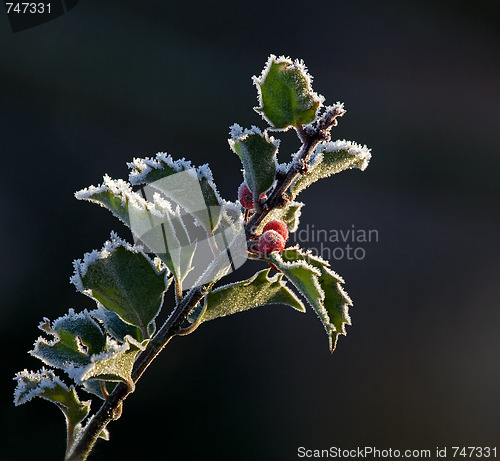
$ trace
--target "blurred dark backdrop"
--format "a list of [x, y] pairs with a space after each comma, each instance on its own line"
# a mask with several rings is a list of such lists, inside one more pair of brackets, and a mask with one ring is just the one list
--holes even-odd
[[[0, 15], [0, 129], [2, 169], [0, 185], [1, 239], [4, 248], [0, 269], [1, 380], [0, 457], [2, 461], [63, 459], [65, 423], [56, 407], [38, 399], [15, 410], [12, 403], [13, 374], [22, 368], [39, 369], [39, 362], [26, 354], [38, 334], [37, 325], [44, 315], [54, 320], [71, 308], [93, 307], [90, 300], [76, 293], [68, 281], [72, 260], [101, 245], [113, 228], [126, 238], [131, 234], [104, 209], [74, 200], [73, 191], [100, 182], [103, 173], [125, 178], [127, 160], [164, 151], [199, 164], [209, 162], [222, 195], [234, 201], [241, 180], [239, 159], [227, 147], [228, 128], [232, 123], [265, 125], [253, 109], [257, 95], [249, 77], [260, 72], [270, 52], [304, 59], [314, 77], [314, 88], [331, 102], [344, 101], [348, 111], [333, 136], [354, 140], [373, 148], [373, 160], [366, 172], [350, 171], [315, 185], [300, 197], [307, 203], [301, 224], [323, 229], [377, 229], [380, 240], [364, 245], [366, 259], [332, 261], [335, 270], [346, 278], [346, 288], [356, 304], [351, 310], [353, 325], [330, 357], [325, 333], [312, 312], [304, 315], [278, 305], [205, 324], [193, 336], [173, 340], [126, 402], [123, 418], [110, 426], [111, 442], [98, 444], [92, 460], [169, 459], [294, 460], [299, 446], [310, 448], [373, 446], [380, 448], [434, 448], [438, 446], [494, 446], [500, 442], [499, 285], [499, 156], [500, 8], [499, 1], [343, 2], [233, 2], [147, 2], [82, 0], [70, 13], [38, 27], [12, 34], [6, 15]], [[284, 133], [280, 156], [282, 162], [299, 146], [291, 133]], [[248, 262], [232, 279], [247, 277], [259, 267]]]

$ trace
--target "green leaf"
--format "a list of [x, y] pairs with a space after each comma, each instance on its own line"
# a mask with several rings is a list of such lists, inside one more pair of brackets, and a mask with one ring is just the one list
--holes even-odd
[[[125, 339], [126, 335], [130, 336], [139, 342], [145, 340], [143, 333], [137, 326], [126, 323], [115, 313], [106, 309], [101, 304], [99, 308], [89, 312], [90, 315], [101, 323], [107, 333], [114, 339], [122, 343], [126, 341]], [[149, 323], [149, 337], [151, 337], [155, 330], [155, 321]]]
[[253, 82], [257, 86], [259, 106], [254, 109], [275, 129], [284, 129], [301, 124], [307, 124], [314, 121], [318, 110], [321, 106], [324, 98], [313, 91], [311, 87], [311, 77], [302, 61], [293, 61], [282, 56], [278, 58], [271, 54], [260, 77], [253, 77]]
[[[286, 285], [282, 279], [283, 275], [279, 274], [269, 277], [269, 268], [256, 273], [251, 279], [226, 285], [209, 292], [205, 299], [204, 311], [201, 320], [203, 322], [233, 314], [257, 307], [274, 304], [283, 304], [288, 305], [304, 313], [305, 309], [302, 303], [297, 297]], [[194, 311], [193, 316], [198, 315]]]
[[334, 142], [322, 142], [316, 149], [314, 154], [310, 160], [307, 173], [299, 176], [291, 186], [288, 191], [294, 197], [303, 190], [320, 179], [325, 178], [347, 169], [358, 168], [363, 171], [365, 170], [371, 157], [370, 149], [365, 146], [361, 146], [353, 142], [343, 140], [339, 140]]
[[114, 180], [107, 175], [103, 176], [103, 183], [99, 186], [91, 186], [75, 193], [75, 197], [79, 200], [85, 200], [96, 203], [112, 212], [113, 215], [119, 219], [130, 228], [130, 223], [129, 208], [132, 207], [138, 213], [142, 211], [147, 216], [148, 210], [145, 200], [138, 194], [132, 191], [131, 186], [126, 182], [122, 180]]
[[231, 137], [228, 141], [231, 148], [240, 158], [244, 169], [244, 177], [246, 182], [254, 197], [259, 197], [271, 187], [275, 179], [276, 171], [276, 156], [279, 144], [273, 137], [269, 137], [267, 132], [262, 133], [257, 127], [252, 127], [252, 129], [243, 131], [239, 125], [236, 124], [231, 127]]
[[137, 354], [145, 349], [148, 340], [140, 343], [128, 336], [125, 343], [121, 345], [110, 340], [108, 340], [106, 351], [98, 355], [92, 356], [89, 364], [83, 367], [69, 367], [67, 371], [68, 375], [80, 384], [90, 379], [96, 379], [106, 381], [122, 381], [128, 383], [130, 387], [134, 388], [134, 385], [131, 374]]
[[162, 305], [164, 292], [167, 289], [164, 272], [160, 272], [151, 260], [137, 248], [130, 245], [112, 235], [112, 240], [107, 242], [102, 250], [86, 254], [83, 261], [79, 260], [74, 262], [75, 272], [71, 280], [78, 290], [95, 299], [107, 309], [114, 312], [125, 322], [139, 327], [145, 338], [148, 337], [148, 326], [158, 314]]
[[324, 305], [329, 317], [331, 324], [335, 326], [335, 331], [329, 331], [330, 348], [332, 352], [335, 350], [339, 334], [346, 335], [345, 324], [351, 325], [351, 320], [348, 311], [348, 307], [352, 306], [352, 302], [347, 294], [343, 289], [341, 284], [344, 283], [343, 279], [326, 265], [312, 257], [310, 260], [311, 264], [321, 269], [322, 273], [319, 279], [320, 284], [325, 293]]
[[328, 325], [324, 325], [330, 337], [330, 348], [332, 352], [335, 348], [339, 334], [346, 335], [345, 324], [350, 325], [351, 321], [348, 311], [348, 307], [352, 305], [352, 301], [342, 287], [344, 280], [330, 268], [329, 263], [320, 257], [308, 252], [304, 253], [298, 248], [292, 248], [283, 252], [283, 259], [289, 262], [305, 261], [312, 266], [322, 271], [318, 278], [321, 287], [325, 294], [323, 302], [324, 307], [328, 315], [329, 323], [334, 327], [333, 331]]
[[300, 221], [301, 211], [302, 206], [303, 207], [304, 203], [292, 201], [288, 203], [288, 205], [282, 208], [275, 208], [267, 214], [260, 224], [257, 230], [257, 234], [262, 233], [263, 227], [269, 222], [273, 220], [279, 220], [284, 221], [287, 225], [289, 232], [295, 232], [297, 229]]
[[321, 274], [320, 270], [307, 263], [304, 259], [291, 262], [282, 257], [289, 251], [288, 249], [281, 253], [271, 253], [265, 258], [272, 262], [290, 281], [304, 296], [320, 318], [323, 324], [329, 324], [328, 315], [323, 305], [323, 302], [325, 294], [320, 285], [318, 278]]
[[69, 433], [89, 414], [91, 401], [80, 401], [73, 386], [69, 387], [63, 382], [50, 370], [43, 368], [38, 372], [29, 372], [25, 370], [16, 374], [15, 378], [17, 385], [14, 394], [14, 402], [16, 406], [26, 403], [36, 396], [52, 402], [63, 412], [66, 418]]
[[[207, 230], [213, 231], [218, 225], [220, 218], [220, 208], [222, 200], [214, 183], [212, 173], [208, 165], [203, 165], [197, 168], [193, 167], [190, 162], [183, 159], [174, 161], [171, 156], [164, 153], [158, 153], [155, 158], [136, 159], [127, 165], [132, 169], [128, 180], [134, 185], [147, 184], [160, 191], [168, 197], [173, 200], [187, 211], [197, 217]], [[179, 173], [184, 173], [178, 176], [178, 181], [171, 177], [168, 181], [163, 180]], [[200, 198], [197, 193], [201, 192]]]
[[65, 370], [72, 366], [83, 366], [89, 363], [92, 355], [101, 353], [105, 349], [106, 339], [104, 334], [98, 325], [92, 318], [86, 310], [76, 313], [71, 308], [68, 314], [55, 320], [52, 324], [46, 317], [39, 327], [42, 331], [54, 337], [50, 341], [40, 336], [35, 343], [33, 350], [29, 353], [47, 364]]
[[[121, 180], [114, 180], [105, 175], [102, 186], [96, 187], [92, 186], [75, 194], [78, 199], [97, 203], [108, 209], [131, 229], [132, 233], [145, 245], [160, 258], [179, 281], [183, 280], [192, 268], [191, 264], [196, 248], [196, 241], [191, 240], [185, 226], [180, 208], [173, 210], [170, 204], [160, 197], [153, 196], [153, 201], [149, 202], [132, 190], [129, 184]], [[212, 222], [215, 217], [219, 220], [220, 207], [205, 208], [205, 203], [200, 192], [194, 203], [202, 203], [200, 211], [191, 214], [201, 222]], [[177, 190], [178, 195], [186, 197], [189, 195], [189, 190]], [[184, 206], [192, 199], [187, 200]]]
[[[51, 324], [47, 318], [38, 326], [41, 330], [53, 336], [50, 342], [43, 337], [38, 338], [33, 349], [30, 354], [40, 359], [45, 363], [63, 369], [78, 385], [91, 378], [109, 381], [123, 381], [131, 383], [130, 373], [137, 353], [143, 350], [148, 341], [139, 341], [127, 334], [123, 337], [119, 343], [109, 337], [106, 337], [94, 319], [95, 311], [91, 313], [84, 311], [76, 314], [71, 308], [68, 314], [56, 320]], [[120, 336], [126, 332], [127, 328], [125, 323], [116, 318], [104, 317], [101, 312], [100, 318], [105, 318], [106, 326], [112, 325], [112, 331], [116, 336]], [[130, 324], [128, 330], [133, 333], [138, 333]], [[104, 311], [102, 305], [99, 311]], [[123, 322], [120, 326], [118, 322]]]
[[[304, 295], [318, 315], [329, 337], [330, 349], [333, 353], [339, 334], [346, 335], [345, 324], [351, 325], [348, 309], [352, 302], [347, 294], [341, 287], [343, 280], [340, 276], [330, 269], [328, 262], [310, 253], [305, 253], [297, 248], [290, 248], [279, 254], [272, 254], [268, 257], [292, 282]], [[302, 267], [302, 274], [298, 271], [297, 266]]]

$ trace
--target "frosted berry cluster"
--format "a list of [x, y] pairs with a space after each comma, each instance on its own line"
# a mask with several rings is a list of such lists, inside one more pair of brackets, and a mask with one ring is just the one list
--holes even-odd
[[288, 236], [288, 229], [286, 223], [280, 220], [272, 220], [264, 226], [262, 234], [259, 238], [258, 243], [258, 249], [260, 253], [266, 255], [276, 251], [281, 252], [285, 247]]

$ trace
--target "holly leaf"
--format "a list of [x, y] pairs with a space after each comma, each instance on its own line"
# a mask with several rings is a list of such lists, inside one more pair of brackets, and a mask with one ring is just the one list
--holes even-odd
[[292, 184], [288, 190], [289, 194], [294, 197], [313, 183], [320, 179], [325, 178], [347, 169], [357, 168], [364, 172], [371, 158], [371, 151], [366, 147], [353, 142], [343, 140], [339, 140], [334, 142], [323, 142], [319, 144], [309, 162], [307, 173], [298, 177]]
[[[328, 262], [310, 252], [304, 252], [298, 248], [291, 248], [283, 252], [283, 259], [289, 262], [305, 261], [312, 266], [321, 272], [318, 278], [319, 283], [325, 294], [323, 301], [323, 305], [328, 315], [328, 322], [324, 325], [330, 339], [330, 348], [332, 352], [335, 348], [339, 334], [346, 335], [345, 325], [351, 325], [351, 320], [348, 311], [348, 307], [352, 306], [352, 302], [347, 293], [343, 290], [342, 285], [344, 281], [341, 277], [332, 270]], [[333, 325], [333, 329], [328, 325]]]
[[38, 358], [48, 365], [65, 370], [72, 366], [83, 366], [89, 363], [92, 355], [101, 353], [105, 349], [106, 343], [106, 338], [99, 326], [86, 310], [76, 314], [72, 308], [66, 315], [57, 319], [51, 324], [50, 320], [46, 318], [40, 323], [39, 328], [43, 332], [52, 336], [51, 341], [42, 336], [38, 338], [34, 345], [34, 349], [29, 353], [33, 356]]
[[71, 439], [73, 432], [84, 418], [89, 414], [91, 401], [80, 401], [74, 387], [69, 387], [55, 375], [53, 371], [43, 368], [38, 372], [29, 372], [25, 370], [16, 374], [15, 379], [17, 383], [14, 393], [14, 404], [17, 406], [28, 402], [35, 397], [43, 398], [53, 403], [64, 413], [66, 420], [68, 429], [68, 433]]
[[243, 130], [239, 125], [235, 124], [231, 128], [231, 137], [228, 141], [231, 148], [240, 158], [244, 169], [244, 178], [249, 188], [253, 195], [254, 199], [258, 198], [272, 186], [275, 179], [277, 162], [276, 161], [276, 155], [278, 150], [279, 144], [272, 136], [270, 137], [266, 131], [263, 134], [258, 128], [253, 126], [250, 130]]
[[323, 304], [325, 294], [319, 283], [320, 270], [309, 264], [305, 260], [289, 261], [283, 258], [283, 254], [285, 254], [289, 251], [288, 249], [281, 253], [276, 252], [267, 255], [266, 259], [270, 260], [290, 281], [300, 292], [304, 296], [316, 313], [324, 325], [329, 324], [329, 318]]
[[329, 267], [329, 263], [321, 258], [310, 253], [305, 253], [298, 248], [290, 248], [280, 253], [273, 253], [267, 256], [290, 280], [301, 292], [306, 298], [320, 319], [328, 335], [331, 353], [335, 348], [339, 334], [346, 335], [345, 324], [351, 325], [351, 321], [348, 312], [348, 307], [352, 305], [352, 302], [347, 294], [342, 288], [343, 279]]
[[147, 346], [148, 339], [140, 343], [127, 336], [125, 343], [119, 344], [108, 338], [106, 349], [103, 353], [92, 356], [89, 363], [85, 366], [70, 366], [66, 371], [71, 378], [75, 380], [76, 383], [81, 384], [90, 379], [95, 379], [105, 381], [121, 381], [126, 383], [134, 390], [134, 383], [131, 376], [133, 367], [137, 354], [142, 351]]
[[222, 204], [222, 200], [216, 188], [211, 170], [206, 164], [196, 168], [192, 166], [190, 162], [183, 159], [174, 161], [170, 155], [163, 153], [158, 153], [155, 158], [136, 158], [128, 165], [131, 170], [129, 180], [132, 185], [140, 185], [145, 184], [154, 188], [179, 205], [187, 212], [195, 216], [208, 231], [213, 232], [220, 221], [220, 208]]
[[266, 269], [259, 272], [247, 280], [226, 285], [209, 292], [205, 299], [204, 307], [198, 307], [198, 311], [203, 311], [200, 319], [200, 313], [195, 310], [190, 317], [191, 322], [199, 321], [203, 322], [230, 315], [260, 306], [275, 304], [283, 304], [288, 305], [299, 311], [304, 312], [305, 309], [302, 303], [292, 291], [286, 286], [286, 282], [282, 279], [284, 274], [279, 274], [269, 277], [269, 273], [270, 269]]
[[300, 223], [301, 210], [305, 203], [292, 201], [288, 203], [285, 207], [279, 208], [275, 208], [269, 212], [260, 224], [257, 230], [257, 234], [262, 233], [263, 227], [269, 222], [273, 220], [279, 220], [284, 221], [287, 225], [289, 232], [293, 233], [298, 229], [299, 221]]
[[[39, 327], [42, 331], [52, 336], [52, 340], [48, 340], [42, 336], [38, 338], [30, 354], [40, 359], [46, 364], [63, 369], [78, 385], [92, 378], [107, 381], [123, 381], [133, 385], [130, 375], [136, 355], [144, 348], [148, 340], [139, 341], [127, 334], [122, 339], [120, 343], [105, 335], [95, 320], [95, 310], [91, 313], [84, 311], [76, 314], [71, 308], [68, 314], [57, 319], [51, 323], [46, 317]], [[106, 327], [112, 325], [113, 334], [120, 336], [126, 332], [126, 324], [116, 318], [105, 317], [101, 312], [100, 318], [105, 318]], [[128, 330], [133, 333], [138, 333], [131, 324], [130, 324]], [[120, 321], [124, 325], [118, 325]]]
[[112, 212], [112, 214], [124, 223], [127, 227], [131, 228], [130, 219], [130, 209], [134, 210], [136, 214], [142, 212], [147, 218], [149, 210], [146, 202], [140, 195], [133, 191], [130, 185], [126, 181], [113, 179], [107, 175], [104, 175], [102, 184], [98, 186], [91, 186], [76, 192], [75, 197], [79, 200], [85, 200], [96, 203]]
[[155, 264], [139, 249], [128, 244], [113, 235], [111, 240], [106, 242], [101, 251], [94, 251], [85, 255], [83, 261], [79, 260], [74, 262], [75, 271], [71, 280], [78, 290], [91, 297], [100, 303], [107, 309], [114, 312], [125, 322], [139, 327], [143, 334], [144, 339], [148, 337], [148, 325], [157, 317], [163, 302], [163, 295], [168, 287], [165, 280], [165, 272], [159, 271]]
[[[145, 339], [143, 333], [137, 326], [126, 323], [115, 313], [106, 309], [100, 304], [98, 308], [88, 313], [102, 325], [108, 335], [121, 343], [126, 342], [125, 337], [130, 336], [140, 342]], [[155, 321], [149, 323], [149, 329], [148, 334], [150, 338], [153, 335], [155, 330]]]
[[325, 99], [313, 91], [311, 87], [312, 78], [308, 73], [304, 63], [298, 60], [293, 61], [282, 56], [278, 58], [271, 54], [260, 77], [253, 77], [253, 81], [257, 88], [259, 106], [254, 108], [273, 128], [286, 130], [290, 127], [294, 127], [300, 124], [307, 124], [314, 121], [318, 110]]
[[[97, 187], [93, 186], [79, 191], [74, 195], [79, 199], [97, 203], [108, 209], [125, 224], [148, 250], [156, 254], [165, 264], [178, 280], [182, 281], [192, 268], [191, 264], [196, 248], [196, 241], [190, 238], [183, 220], [190, 214], [183, 216], [179, 206], [174, 210], [169, 202], [157, 195], [153, 195], [152, 201], [147, 201], [136, 192], [132, 191], [131, 187], [127, 182], [120, 180], [114, 180], [105, 175], [103, 184]], [[220, 207], [213, 207], [206, 209], [200, 188], [198, 194], [193, 193], [194, 198], [184, 200], [191, 203], [192, 207], [196, 202], [200, 208], [197, 212], [193, 212], [192, 216], [207, 225], [208, 220], [211, 224], [215, 218], [219, 219]], [[188, 189], [178, 190], [171, 185], [178, 195], [188, 197], [192, 190]]]

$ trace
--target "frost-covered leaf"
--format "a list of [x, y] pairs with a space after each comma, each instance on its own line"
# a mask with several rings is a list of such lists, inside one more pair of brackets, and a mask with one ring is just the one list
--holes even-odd
[[319, 283], [320, 270], [309, 264], [304, 260], [290, 261], [282, 257], [290, 250], [286, 249], [281, 253], [270, 253], [267, 257], [290, 281], [303, 295], [318, 315], [323, 324], [329, 324], [329, 318], [323, 304], [325, 294]]
[[330, 350], [334, 352], [339, 334], [346, 335], [345, 324], [351, 325], [351, 320], [348, 311], [348, 307], [352, 305], [352, 302], [347, 294], [343, 289], [341, 284], [344, 283], [342, 278], [321, 261], [317, 261], [314, 257], [309, 258], [311, 264], [321, 269], [321, 275], [319, 278], [320, 284], [325, 293], [324, 305], [330, 319], [331, 324], [335, 326], [335, 331], [329, 331]]
[[25, 370], [16, 374], [15, 378], [17, 385], [14, 394], [14, 402], [16, 406], [20, 405], [29, 401], [36, 396], [52, 402], [57, 405], [64, 414], [67, 422], [68, 430], [72, 432], [88, 414], [90, 410], [91, 401], [80, 401], [73, 386], [69, 387], [56, 376], [53, 371], [43, 368], [38, 372], [29, 372]]
[[[86, 380], [93, 378], [108, 381], [120, 381], [131, 382], [130, 373], [137, 353], [144, 349], [147, 341], [138, 341], [129, 335], [125, 335], [120, 343], [105, 335], [91, 314], [85, 310], [76, 314], [71, 308], [69, 313], [51, 323], [47, 318], [38, 326], [42, 331], [52, 336], [52, 341], [40, 336], [35, 343], [34, 348], [30, 353], [47, 364], [64, 370], [77, 384], [81, 384]], [[112, 326], [117, 327], [116, 319]], [[124, 327], [118, 333], [124, 333]]]
[[183, 159], [174, 161], [170, 155], [163, 153], [158, 153], [155, 158], [135, 158], [128, 166], [132, 169], [129, 178], [131, 184], [136, 185], [147, 184], [163, 193], [167, 198], [171, 199], [189, 213], [194, 214], [207, 230], [213, 231], [218, 225], [220, 218], [220, 208], [222, 201], [214, 182], [212, 173], [207, 164], [194, 168], [190, 162]]
[[320, 257], [308, 252], [304, 253], [300, 249], [296, 248], [285, 251], [283, 257], [286, 261], [293, 262], [302, 260], [306, 260], [309, 264], [321, 271], [319, 278], [319, 282], [321, 287], [325, 293], [323, 304], [328, 314], [329, 322], [335, 327], [333, 331], [325, 326], [330, 337], [330, 349], [334, 351], [339, 334], [346, 335], [345, 324], [350, 325], [351, 321], [348, 311], [348, 307], [352, 305], [352, 301], [342, 287], [344, 280], [330, 268], [329, 263]]
[[254, 108], [273, 128], [286, 130], [290, 127], [309, 123], [315, 120], [317, 111], [324, 100], [322, 96], [315, 93], [311, 87], [312, 78], [308, 73], [304, 63], [298, 60], [293, 61], [282, 56], [278, 58], [271, 54], [260, 77], [253, 77], [253, 81], [258, 90], [259, 107]]
[[183, 159], [174, 160], [169, 154], [162, 152], [157, 153], [155, 158], [134, 158], [133, 161], [127, 164], [131, 170], [129, 177], [130, 183], [134, 185], [145, 184], [149, 184], [169, 176], [194, 168], [190, 161]]
[[69, 367], [74, 365], [81, 366], [88, 364], [92, 355], [101, 353], [105, 349], [106, 339], [104, 334], [99, 326], [86, 310], [76, 313], [70, 308], [69, 313], [51, 323], [46, 317], [38, 327], [44, 332], [52, 336], [51, 340], [41, 337], [38, 338], [34, 345], [34, 349], [29, 353], [41, 360], [46, 364], [65, 370]]
[[269, 137], [267, 132], [262, 133], [258, 128], [254, 126], [249, 130], [243, 131], [239, 125], [235, 124], [231, 128], [231, 137], [228, 141], [231, 148], [240, 158], [244, 169], [244, 174], [245, 180], [255, 199], [259, 197], [271, 187], [275, 179], [277, 162], [276, 161], [276, 156], [279, 144], [273, 137]]
[[364, 172], [371, 158], [370, 150], [366, 146], [362, 146], [353, 142], [343, 140], [339, 140], [334, 142], [324, 142], [318, 145], [309, 163], [307, 174], [300, 175], [291, 186], [289, 190], [292, 196], [295, 196], [313, 183], [323, 178], [327, 177], [347, 169], [358, 168]]
[[267, 214], [260, 224], [257, 230], [257, 234], [261, 233], [265, 224], [273, 220], [279, 220], [284, 221], [287, 225], [289, 232], [294, 232], [297, 230], [300, 220], [301, 213], [301, 209], [305, 203], [292, 201], [288, 203], [285, 207], [281, 208], [275, 208]]
[[[106, 309], [100, 304], [99, 308], [89, 312], [92, 317], [100, 322], [107, 333], [114, 339], [121, 343], [125, 342], [125, 337], [128, 335], [138, 341], [142, 341], [145, 339], [143, 334], [139, 327], [126, 323], [115, 313]], [[148, 333], [150, 338], [154, 334], [155, 328], [155, 323], [153, 320], [148, 326], [149, 330]]]
[[131, 376], [131, 374], [134, 362], [138, 353], [144, 349], [148, 341], [140, 343], [127, 336], [125, 344], [119, 344], [108, 338], [106, 350], [100, 354], [92, 356], [89, 364], [82, 367], [78, 367], [70, 366], [66, 371], [70, 377], [80, 384], [89, 379], [96, 379], [106, 381], [122, 381], [128, 383], [133, 389], [134, 385]]
[[154, 263], [139, 249], [130, 245], [114, 236], [111, 240], [106, 242], [101, 251], [94, 251], [85, 255], [83, 261], [79, 260], [74, 262], [75, 272], [71, 280], [78, 290], [95, 299], [107, 309], [116, 313], [125, 322], [139, 327], [143, 333], [144, 337], [148, 337], [148, 326], [158, 314], [162, 305], [164, 293], [166, 289], [165, 273], [159, 272]]
[[142, 212], [148, 217], [148, 213], [155, 213], [148, 208], [146, 201], [137, 193], [133, 191], [131, 187], [126, 181], [120, 180], [114, 180], [105, 174], [102, 185], [96, 186], [91, 186], [75, 193], [75, 197], [79, 200], [86, 200], [97, 204], [108, 209], [116, 217], [130, 228], [130, 221], [129, 210], [132, 209], [137, 213]]
[[[259, 272], [249, 279], [244, 281], [234, 283], [220, 287], [208, 293], [205, 299], [204, 312], [200, 321], [206, 321], [244, 311], [256, 307], [273, 304], [283, 304], [288, 305], [304, 313], [305, 309], [302, 303], [297, 297], [286, 285], [285, 281], [282, 280], [283, 274], [279, 274], [269, 277], [270, 268]], [[198, 315], [196, 311], [191, 315], [191, 322]]]
[[[183, 280], [192, 268], [191, 262], [197, 247], [196, 239], [190, 238], [184, 222], [190, 215], [184, 214], [178, 205], [174, 210], [172, 204], [158, 194], [154, 194], [151, 201], [146, 200], [138, 193], [133, 191], [129, 184], [121, 180], [114, 180], [105, 175], [103, 184], [97, 187], [93, 186], [79, 191], [74, 195], [79, 199], [97, 203], [109, 210], [130, 228], [135, 237], [152, 252], [160, 258], [179, 281]], [[191, 213], [193, 217], [207, 226], [207, 222], [212, 223], [216, 216], [219, 221], [220, 206], [207, 209], [200, 188], [199, 195], [193, 193], [194, 201], [190, 206], [201, 208]], [[172, 187], [172, 191], [177, 190], [176, 195], [183, 197], [188, 197], [190, 191]], [[198, 181], [194, 183], [198, 187]]]

